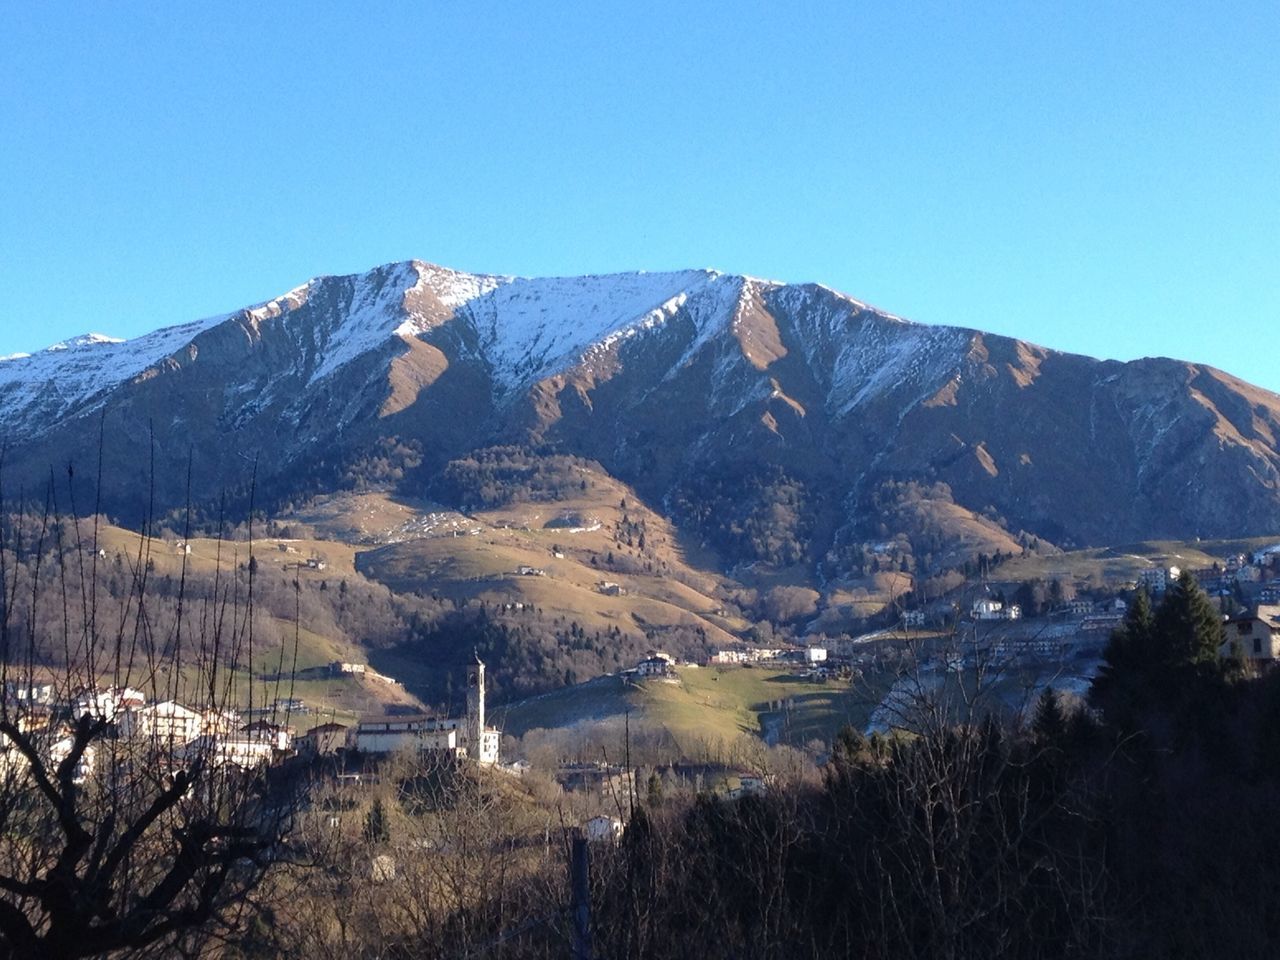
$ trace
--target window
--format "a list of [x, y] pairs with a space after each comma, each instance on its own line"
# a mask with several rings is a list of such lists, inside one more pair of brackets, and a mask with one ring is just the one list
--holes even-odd
[[1254, 652], [1256, 654], [1262, 654], [1262, 642], [1261, 638], [1255, 637], [1253, 642]]

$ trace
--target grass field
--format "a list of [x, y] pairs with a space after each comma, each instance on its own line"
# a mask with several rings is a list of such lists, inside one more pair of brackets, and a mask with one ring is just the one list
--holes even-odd
[[1243, 539], [1189, 542], [1185, 541], [1148, 541], [1072, 551], [1050, 556], [1015, 557], [995, 569], [991, 578], [1006, 581], [1069, 579], [1084, 580], [1094, 577], [1109, 582], [1137, 580], [1143, 570], [1162, 565], [1173, 565], [1185, 568], [1206, 568], [1230, 555], [1251, 553], [1280, 541], [1280, 532], [1274, 536]]
[[678, 668], [680, 684], [652, 681], [630, 682], [618, 677], [604, 677], [495, 710], [496, 718], [508, 733], [520, 735], [534, 728], [558, 728], [631, 714], [633, 721], [664, 727], [681, 747], [716, 740], [728, 742], [743, 735], [763, 736], [772, 741], [801, 745], [815, 738], [827, 740], [846, 722], [861, 730], [888, 685], [888, 678], [871, 678], [851, 683], [836, 680], [813, 682], [792, 676], [779, 668], [742, 667], [702, 668], [685, 666]]

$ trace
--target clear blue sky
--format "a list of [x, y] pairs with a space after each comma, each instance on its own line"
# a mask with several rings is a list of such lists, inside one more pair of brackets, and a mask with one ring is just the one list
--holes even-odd
[[1251, 2], [769, 3], [497, 2], [300, 4], [258, 3], [6, 4], [0, 11], [0, 354], [32, 350], [90, 329], [123, 337], [264, 300], [310, 277], [415, 257], [469, 270], [540, 275], [706, 266], [793, 281], [817, 280], [919, 321], [977, 326], [1059, 348], [1124, 359], [1155, 354], [1205, 361], [1280, 391], [1280, 2]]

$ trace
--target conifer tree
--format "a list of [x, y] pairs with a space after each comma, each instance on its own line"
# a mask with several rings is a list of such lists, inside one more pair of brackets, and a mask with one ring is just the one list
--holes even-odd
[[1156, 650], [1154, 618], [1147, 593], [1140, 589], [1132, 600], [1122, 625], [1112, 632], [1103, 654], [1103, 662], [1090, 688], [1090, 699], [1114, 719], [1146, 698], [1142, 694], [1143, 679], [1152, 668]]
[[1033, 733], [1037, 741], [1043, 746], [1050, 746], [1059, 744], [1066, 730], [1066, 719], [1059, 697], [1052, 686], [1047, 686], [1038, 699], [1032, 726]]
[[1183, 572], [1175, 585], [1167, 593], [1156, 615], [1154, 628], [1162, 646], [1158, 655], [1163, 664], [1174, 669], [1187, 666], [1213, 665], [1218, 662], [1224, 639], [1222, 616], [1208, 596], [1189, 572]]

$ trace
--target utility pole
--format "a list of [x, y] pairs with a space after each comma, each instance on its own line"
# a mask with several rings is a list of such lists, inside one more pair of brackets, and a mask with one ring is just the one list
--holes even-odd
[[591, 960], [592, 955], [590, 916], [589, 850], [587, 841], [580, 829], [576, 829], [573, 835], [570, 862], [570, 884], [572, 904], [573, 940], [573, 960]]

